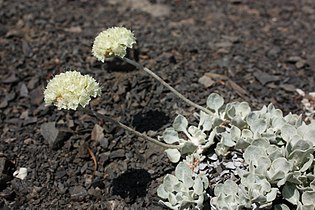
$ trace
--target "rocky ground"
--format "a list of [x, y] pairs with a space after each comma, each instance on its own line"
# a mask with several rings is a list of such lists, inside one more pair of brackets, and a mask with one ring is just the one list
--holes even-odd
[[[164, 209], [159, 204], [156, 189], [165, 174], [173, 172], [174, 166], [168, 161], [161, 148], [146, 142], [109, 123], [99, 120], [80, 112], [58, 110], [54, 107], [46, 107], [43, 103], [43, 92], [48, 80], [58, 73], [68, 70], [76, 70], [94, 77], [103, 87], [103, 95], [90, 103], [92, 109], [109, 115], [153, 137], [159, 136], [179, 112], [192, 120], [194, 109], [182, 102], [160, 84], [146, 74], [118, 61], [103, 63], [97, 61], [91, 54], [91, 48], [94, 38], [100, 31], [113, 26], [124, 26], [134, 31], [137, 41], [135, 49], [129, 52], [129, 57], [140, 62], [155, 72], [191, 100], [205, 106], [206, 97], [212, 92], [220, 93], [227, 101], [246, 101], [257, 109], [272, 102], [277, 107], [285, 112], [304, 113], [300, 97], [295, 88], [308, 92], [314, 91], [315, 53], [315, 2], [311, 0], [280, 0], [276, 1], [228, 0], [169, 1], [165, 0], [119, 0], [97, 1], [80, 0], [38, 1], [0, 0], [0, 193], [0, 209], [145, 209]], [[28, 169], [28, 176], [22, 180], [12, 177], [13, 171], [24, 167]]]

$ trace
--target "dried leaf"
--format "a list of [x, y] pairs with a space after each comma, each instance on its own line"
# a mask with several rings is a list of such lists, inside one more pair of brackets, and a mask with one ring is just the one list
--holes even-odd
[[104, 134], [103, 132], [104, 130], [100, 125], [96, 124], [95, 125], [91, 133], [91, 139], [96, 141], [100, 141], [103, 137], [104, 139]]

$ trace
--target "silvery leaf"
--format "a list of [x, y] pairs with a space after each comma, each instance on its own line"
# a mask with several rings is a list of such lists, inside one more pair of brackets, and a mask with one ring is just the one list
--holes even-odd
[[200, 117], [199, 126], [197, 127], [201, 127], [202, 125], [202, 129], [203, 131], [207, 131], [211, 130], [213, 122], [210, 117], [209, 115], [202, 111], [200, 111]]
[[175, 119], [173, 123], [173, 128], [177, 131], [186, 131], [188, 125], [188, 121], [187, 120], [184, 116], [180, 115], [178, 115]]
[[164, 132], [163, 133], [163, 139], [167, 144], [171, 144], [179, 142], [179, 140], [178, 133], [172, 128], [166, 128]]
[[285, 158], [283, 157], [279, 157], [281, 158], [278, 158], [272, 162], [271, 167], [275, 169], [275, 170], [282, 171], [287, 174], [288, 172], [292, 170], [292, 166], [290, 162]]
[[274, 210], [290, 210], [290, 208], [285, 204], [277, 204], [274, 206]]
[[268, 156], [271, 161], [273, 161], [278, 158], [281, 157], [283, 157], [284, 156], [283, 151], [284, 150], [279, 147], [275, 145], [269, 145], [267, 149]]
[[224, 103], [224, 99], [220, 95], [216, 93], [212, 93], [212, 95], [211, 93], [207, 99], [207, 107], [211, 109], [216, 111], [217, 112], [219, 108], [221, 108], [222, 107]]
[[307, 161], [310, 156], [310, 154], [312, 154], [314, 150], [315, 149], [311, 148], [307, 150], [298, 150], [298, 149], [293, 151], [287, 158], [288, 160], [294, 164], [294, 166], [299, 168]]
[[193, 190], [194, 188], [194, 193], [196, 193], [198, 195], [202, 195], [204, 190], [203, 188], [203, 184], [202, 181], [199, 176], [197, 176], [194, 181]]
[[167, 199], [169, 195], [169, 192], [165, 191], [164, 186], [162, 183], [157, 189], [157, 194], [160, 198], [165, 199]]
[[295, 127], [289, 124], [285, 124], [281, 129], [281, 137], [287, 142], [289, 142], [291, 139], [291, 137], [297, 134], [297, 131]]
[[173, 192], [174, 190], [174, 186], [179, 183], [178, 177], [177, 179], [174, 175], [168, 174], [164, 177], [163, 182], [163, 183], [165, 191], [169, 192]]
[[205, 190], [206, 189], [209, 187], [209, 182], [208, 178], [204, 175], [203, 176], [202, 174], [201, 179]]
[[309, 141], [312, 142], [313, 146], [315, 146], [315, 137], [314, 139], [315, 133], [315, 128], [310, 127], [312, 126], [307, 125], [304, 125], [300, 126], [297, 130], [297, 132], [302, 136], [303, 136], [304, 139]]
[[284, 118], [286, 121], [287, 122], [292, 125], [295, 125], [299, 118], [299, 116], [295, 114], [293, 114], [290, 112], [289, 114], [284, 117]]
[[260, 147], [251, 145], [246, 148], [244, 153], [243, 156], [246, 163], [248, 163], [253, 162], [256, 166], [258, 162], [258, 159], [262, 157], [266, 157], [267, 156], [266, 153], [265, 148]]
[[223, 156], [227, 155], [229, 149], [230, 148], [226, 146], [222, 143], [224, 142], [221, 142], [217, 143], [215, 150], [216, 154], [219, 156]]
[[182, 162], [180, 162], [176, 167], [175, 171], [175, 175], [178, 179], [183, 181], [184, 180], [184, 176], [186, 175], [192, 177], [192, 169], [190, 169], [188, 165], [186, 163]]
[[172, 163], [176, 163], [180, 160], [181, 154], [177, 149], [166, 149], [165, 151], [168, 157]]
[[256, 167], [257, 165], [255, 172], [256, 173], [261, 175], [265, 175], [266, 171], [267, 171], [271, 164], [271, 159], [270, 161], [269, 157], [265, 156], [261, 156], [258, 160], [257, 158], [257, 162], [253, 161], [253, 163]]
[[189, 174], [185, 174], [182, 176], [184, 176], [182, 181], [183, 181], [184, 186], [189, 189], [189, 188], [193, 187], [194, 183], [194, 179], [193, 181], [192, 176], [189, 176]]
[[237, 111], [242, 117], [246, 117], [251, 111], [251, 109], [248, 103], [246, 102], [241, 102], [237, 107]]
[[177, 202], [176, 197], [174, 193], [169, 193], [169, 195], [168, 199], [171, 205], [173, 206], [177, 204]]
[[181, 206], [179, 204], [175, 205], [173, 205], [169, 202], [165, 202], [161, 200], [159, 200], [159, 204], [160, 203], [164, 205], [170, 209], [175, 210], [179, 210], [179, 206]]
[[298, 202], [300, 197], [300, 194], [298, 190], [295, 185], [289, 182], [287, 182], [284, 186], [282, 190], [282, 195], [286, 200], [295, 205], [297, 205]]
[[278, 118], [273, 118], [272, 121], [272, 127], [277, 130], [281, 129], [286, 123], [287, 125], [287, 122], [281, 117], [276, 117]]
[[[195, 126], [189, 126], [188, 131], [191, 134], [193, 143], [197, 145], [200, 145], [204, 143], [205, 141], [205, 137], [206, 139], [207, 135]], [[194, 140], [196, 141], [193, 141]]]
[[254, 121], [250, 124], [250, 128], [252, 132], [253, 130], [253, 133], [258, 133], [260, 134], [264, 132], [267, 128], [267, 122], [263, 119], [258, 119]]
[[226, 107], [226, 115], [227, 115], [229, 119], [231, 119], [235, 117], [236, 113], [235, 107], [230, 104], [227, 104]]
[[194, 143], [187, 141], [186, 141], [183, 146], [182, 146], [180, 150], [182, 155], [187, 154], [191, 154], [195, 152], [198, 147], [198, 145], [197, 147]]
[[302, 197], [302, 201], [303, 205], [314, 205], [315, 203], [315, 191], [305, 191], [307, 192], [303, 192]]
[[232, 147], [235, 146], [236, 143], [234, 142], [231, 136], [231, 134], [227, 133], [222, 133], [221, 136], [221, 141], [224, 145], [228, 147]]
[[253, 136], [252, 130], [251, 132], [249, 129], [243, 129], [242, 132], [241, 136], [244, 138], [252, 138]]
[[267, 202], [273, 202], [271, 201], [275, 200], [276, 197], [279, 190], [278, 188], [272, 188], [270, 192], [268, 194], [267, 192], [266, 199], [267, 197]]
[[236, 116], [233, 118], [232, 119], [230, 124], [235, 126], [239, 128], [242, 128], [246, 126], [247, 125], [245, 121], [243, 120], [241, 116]]
[[230, 194], [232, 195], [237, 193], [239, 189], [237, 184], [234, 181], [230, 180], [226, 180], [223, 184], [221, 183], [216, 185], [214, 189], [214, 194], [215, 196], [219, 196], [221, 194], [229, 195]]
[[231, 128], [230, 132], [231, 134], [232, 139], [237, 138], [241, 136], [241, 130], [237, 127], [232, 125]]
[[264, 138], [259, 138], [261, 139], [255, 139], [252, 143], [252, 145], [260, 147], [265, 148], [267, 149], [270, 145], [269, 141], [268, 140]]
[[258, 115], [254, 112], [252, 112], [248, 114], [246, 118], [246, 123], [247, 121], [248, 125], [254, 124], [256, 120], [257, 122], [258, 118]]
[[305, 162], [305, 163], [300, 170], [302, 172], [304, 172], [310, 168], [313, 164], [314, 160], [314, 157], [311, 153], [310, 156], [307, 162]]
[[313, 148], [313, 144], [312, 146], [311, 143], [307, 141], [303, 140], [298, 140], [292, 147], [293, 152], [295, 150], [307, 150]]

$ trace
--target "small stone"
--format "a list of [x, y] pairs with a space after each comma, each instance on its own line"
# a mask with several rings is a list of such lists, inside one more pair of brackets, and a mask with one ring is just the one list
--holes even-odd
[[74, 186], [76, 187], [71, 187], [69, 190], [71, 197], [71, 199], [78, 201], [80, 201], [84, 199], [87, 195], [87, 192], [85, 188], [81, 186]]
[[98, 188], [91, 188], [88, 190], [88, 194], [93, 196], [98, 197], [101, 195], [102, 191]]
[[63, 183], [59, 182], [57, 185], [58, 189], [58, 191], [60, 194], [64, 194], [66, 191], [67, 190]]
[[13, 83], [18, 81], [19, 80], [18, 76], [17, 78], [15, 74], [11, 74], [10, 76], [2, 81], [4, 83]]
[[98, 142], [100, 142], [100, 146], [104, 149], [107, 149], [109, 144], [109, 142], [107, 138], [103, 138]]
[[67, 171], [62, 169], [59, 169], [55, 174], [55, 178], [59, 180], [60, 179], [66, 175], [67, 173]]
[[34, 142], [32, 138], [28, 138], [24, 140], [24, 144], [30, 145], [31, 144]]
[[279, 76], [277, 76], [271, 75], [265, 72], [259, 71], [260, 70], [254, 72], [255, 79], [256, 78], [262, 85], [266, 85], [265, 84], [270, 82], [277, 81], [279, 80]]
[[98, 142], [103, 138], [104, 138], [104, 131], [103, 133], [104, 129], [100, 126], [101, 125], [95, 124], [93, 129], [91, 133], [91, 139]]
[[6, 108], [8, 105], [8, 101], [5, 97], [0, 104], [0, 108]]
[[294, 85], [290, 84], [282, 84], [278, 86], [286, 91], [291, 92], [295, 92], [296, 91], [296, 87]]
[[287, 62], [294, 63], [298, 62], [298, 61], [302, 60], [301, 57], [297, 56], [290, 56], [287, 60]]
[[304, 59], [303, 59], [299, 60], [299, 61], [295, 63], [295, 66], [299, 69], [303, 68], [305, 66], [306, 62]]
[[215, 82], [216, 81], [214, 81], [209, 77], [205, 75], [203, 75], [203, 76], [199, 78], [198, 82], [204, 86], [204, 87], [208, 88], [212, 86]]
[[277, 46], [276, 46], [272, 48], [267, 52], [267, 57], [273, 60], [277, 59], [281, 51], [281, 48]]
[[55, 150], [60, 148], [65, 140], [69, 138], [71, 134], [71, 133], [66, 131], [60, 130], [55, 127], [55, 122], [49, 122], [41, 125], [40, 132], [44, 138], [48, 143], [51, 149]]
[[110, 158], [113, 159], [117, 158], [121, 158], [125, 157], [125, 150], [123, 149], [117, 149], [119, 150], [112, 151], [110, 154]]
[[44, 95], [43, 97], [43, 88], [42, 86], [38, 86], [38, 87], [32, 90], [29, 95], [30, 95], [31, 100], [32, 98], [31, 103], [38, 106], [43, 102]]
[[25, 83], [22, 83], [21, 87], [20, 88], [20, 96], [23, 97], [28, 97], [29, 93], [27, 86], [26, 87]]
[[224, 41], [216, 43], [215, 42], [215, 46], [218, 48], [229, 48], [234, 44], [232, 42], [228, 41]]

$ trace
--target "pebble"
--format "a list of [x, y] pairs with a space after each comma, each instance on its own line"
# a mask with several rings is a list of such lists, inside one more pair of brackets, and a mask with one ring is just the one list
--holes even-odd
[[40, 132], [41, 134], [48, 143], [51, 149], [55, 150], [59, 149], [62, 145], [64, 141], [70, 137], [71, 133], [57, 129], [55, 125], [55, 122], [50, 122], [46, 123], [43, 123], [40, 128]]
[[295, 63], [295, 66], [299, 69], [303, 68], [305, 66], [306, 62], [304, 59], [303, 59], [299, 60], [299, 61]]
[[115, 150], [110, 153], [110, 158], [112, 159], [125, 157], [125, 150], [123, 149], [117, 149], [119, 150]]
[[277, 59], [281, 51], [281, 48], [277, 46], [274, 46], [274, 47], [270, 49], [267, 53], [267, 57], [273, 60]]
[[87, 192], [85, 188], [81, 186], [73, 186], [75, 187], [71, 187], [69, 190], [71, 197], [71, 199], [79, 201], [83, 200], [86, 197], [87, 193]]

